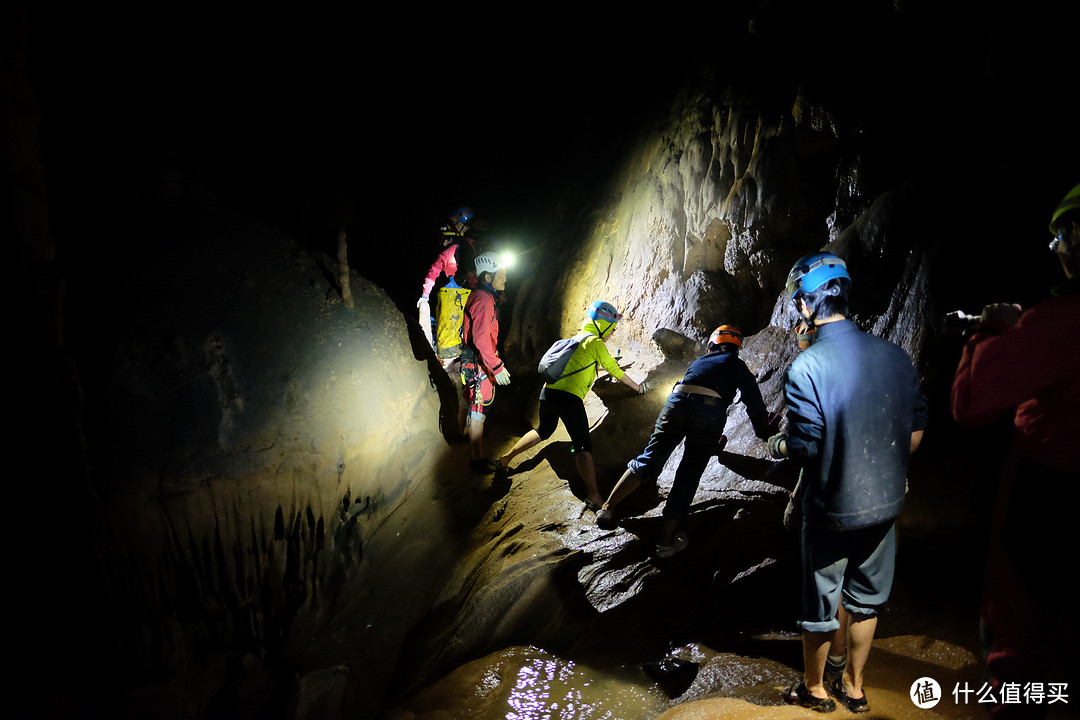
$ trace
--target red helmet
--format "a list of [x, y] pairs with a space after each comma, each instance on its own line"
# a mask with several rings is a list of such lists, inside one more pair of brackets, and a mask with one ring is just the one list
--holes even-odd
[[722, 325], [715, 329], [709, 339], [709, 345], [719, 345], [723, 343], [731, 343], [740, 348], [742, 347], [742, 334], [738, 329], [730, 325]]

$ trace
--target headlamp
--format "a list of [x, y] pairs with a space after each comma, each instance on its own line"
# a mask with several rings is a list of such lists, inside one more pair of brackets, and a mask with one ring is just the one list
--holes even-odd
[[822, 253], [805, 257], [804, 261], [794, 266], [789, 273], [785, 289], [786, 293], [794, 300], [800, 293], [812, 291], [823, 285], [830, 280], [841, 277], [850, 278], [845, 261], [837, 256], [830, 253]]

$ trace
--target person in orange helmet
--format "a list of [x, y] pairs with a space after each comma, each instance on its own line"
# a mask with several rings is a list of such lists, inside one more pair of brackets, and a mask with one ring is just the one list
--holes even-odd
[[689, 545], [689, 537], [678, 528], [689, 509], [709, 459], [716, 454], [726, 422], [727, 410], [738, 392], [758, 437], [764, 441], [770, 436], [774, 428], [754, 376], [738, 354], [744, 340], [739, 330], [730, 325], [721, 325], [710, 336], [705, 354], [690, 365], [680, 383], [674, 386], [657, 420], [651, 437], [643, 452], [632, 460], [597, 515], [597, 525], [605, 530], [616, 526], [615, 507], [642, 483], [655, 484], [667, 461], [677, 445], [685, 439], [685, 448], [663, 511], [664, 520], [655, 554], [662, 558], [670, 557]]

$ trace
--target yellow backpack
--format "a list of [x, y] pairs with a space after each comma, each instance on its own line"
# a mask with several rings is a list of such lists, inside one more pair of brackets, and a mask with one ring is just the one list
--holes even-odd
[[464, 347], [462, 331], [465, 305], [471, 291], [458, 285], [452, 278], [438, 293], [438, 304], [436, 317], [435, 350], [438, 357], [442, 359], [454, 358], [460, 355]]

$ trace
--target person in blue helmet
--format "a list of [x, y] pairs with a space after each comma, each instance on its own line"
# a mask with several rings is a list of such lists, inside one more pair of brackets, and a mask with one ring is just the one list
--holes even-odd
[[[870, 710], [863, 688], [863, 674], [876, 628], [877, 614], [890, 595], [895, 564], [895, 518], [904, 504], [909, 457], [921, 440], [927, 418], [927, 407], [915, 368], [906, 352], [897, 345], [859, 330], [847, 317], [851, 281], [845, 262], [833, 253], [821, 252], [799, 258], [788, 275], [786, 293], [801, 317], [814, 329], [813, 342], [794, 359], [786, 377], [787, 430], [768, 439], [769, 454], [776, 459], [790, 458], [801, 465], [800, 491], [802, 575], [802, 607], [799, 623], [803, 634], [804, 680], [784, 690], [784, 701], [824, 713], [836, 709], [832, 695], [853, 713]], [[838, 610], [841, 604], [847, 612], [847, 659], [842, 676], [826, 687], [824, 673], [832, 640], [839, 625]]]
[[675, 385], [657, 419], [650, 440], [642, 453], [630, 462], [597, 516], [597, 525], [604, 530], [616, 527], [615, 507], [642, 483], [655, 484], [675, 448], [684, 441], [684, 452], [663, 510], [663, 522], [656, 550], [657, 557], [666, 558], [686, 548], [690, 542], [688, 536], [677, 528], [688, 514], [702, 475], [711, 457], [717, 454], [723, 435], [728, 409], [737, 396], [744, 405], [757, 435], [762, 440], [767, 439], [775, 426], [762, 398], [755, 376], [738, 356], [743, 340], [741, 332], [732, 325], [720, 325], [709, 337], [706, 353], [689, 366], [680, 382]]
[[455, 346], [444, 351], [435, 343], [439, 333], [437, 325], [438, 309], [437, 305], [441, 289], [448, 285], [472, 290], [475, 285], [476, 277], [472, 270], [477, 251], [476, 243], [469, 230], [474, 214], [469, 207], [461, 207], [451, 214], [448, 221], [439, 228], [440, 250], [422, 282], [421, 296], [417, 302], [420, 325], [427, 339], [444, 365], [448, 368], [461, 352]]
[[589, 509], [596, 511], [604, 501], [598, 490], [587, 415], [583, 400], [596, 381], [600, 367], [604, 368], [610, 375], [642, 395], [648, 389], [645, 381], [639, 384], [626, 374], [608, 352], [606, 345], [613, 335], [622, 316], [612, 304], [602, 301], [594, 301], [589, 307], [580, 331], [586, 336], [577, 347], [568, 362], [559, 380], [545, 384], [541, 391], [538, 427], [526, 433], [500, 461], [507, 468], [516, 456], [550, 437], [561, 419], [570, 435], [575, 463], [584, 482], [587, 494], [585, 502]]

